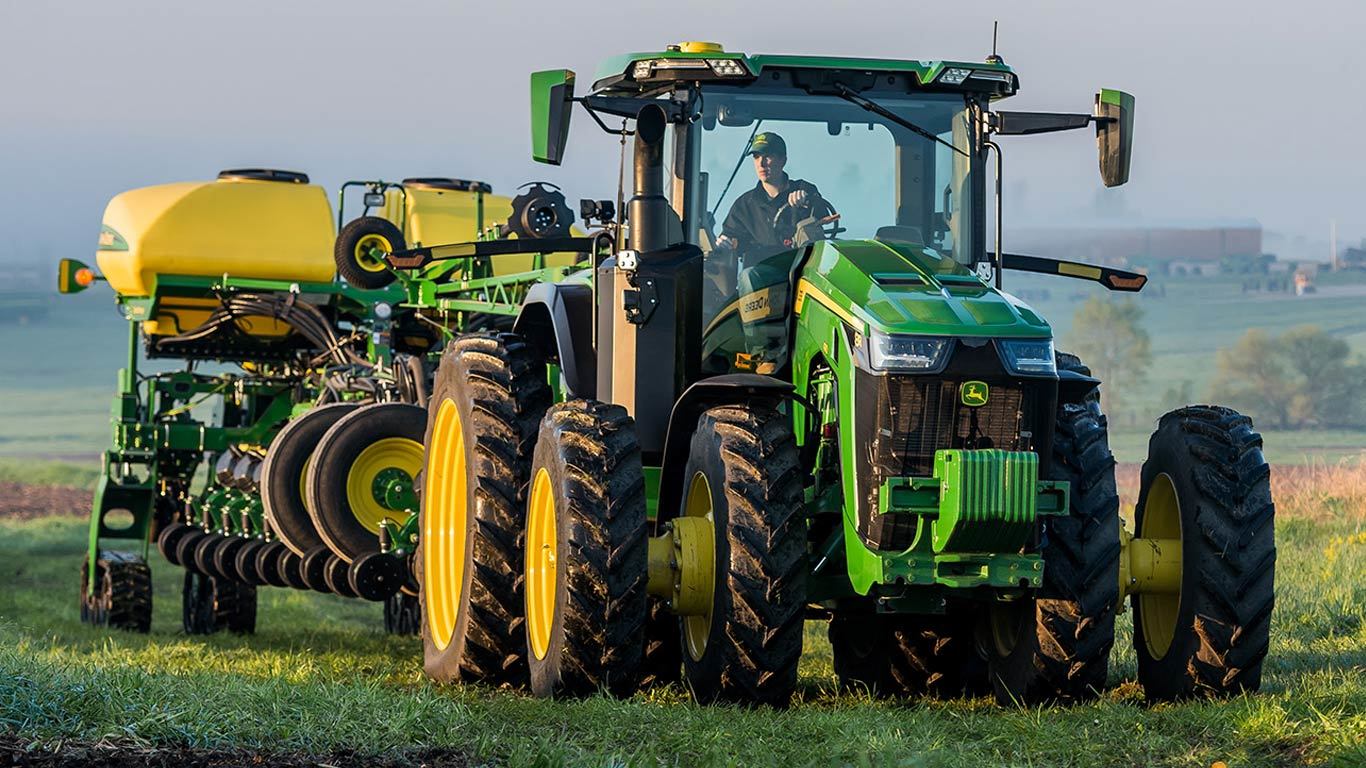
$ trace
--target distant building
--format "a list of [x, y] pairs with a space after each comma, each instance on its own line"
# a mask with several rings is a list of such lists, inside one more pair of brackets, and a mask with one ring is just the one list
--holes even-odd
[[[1263, 229], [1255, 219], [1141, 224], [1099, 224], [1011, 229], [1007, 232], [1006, 251], [1117, 266], [1149, 266], [1165, 268], [1169, 263], [1179, 264], [1187, 272], [1212, 273], [1218, 271], [1218, 264], [1227, 258], [1258, 257], [1263, 253]], [[1196, 262], [1208, 263], [1211, 267], [1190, 268]]]

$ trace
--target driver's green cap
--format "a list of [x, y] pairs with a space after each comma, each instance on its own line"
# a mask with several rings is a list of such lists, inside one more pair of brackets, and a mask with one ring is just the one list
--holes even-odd
[[756, 134], [751, 143], [748, 154], [753, 155], [767, 154], [782, 157], [787, 157], [786, 143], [778, 134], [770, 132]]

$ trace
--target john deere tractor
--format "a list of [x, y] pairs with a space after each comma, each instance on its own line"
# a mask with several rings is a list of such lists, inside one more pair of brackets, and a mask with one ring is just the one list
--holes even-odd
[[[633, 137], [631, 195], [615, 231], [622, 246], [587, 270], [528, 290], [511, 333], [463, 335], [446, 345], [429, 399], [418, 555], [426, 670], [431, 677], [529, 686], [537, 695], [629, 694], [643, 686], [682, 679], [698, 700], [786, 705], [795, 691], [805, 620], [827, 619], [839, 681], [880, 694], [954, 696], [993, 691], [1000, 702], [1083, 701], [1105, 687], [1117, 613], [1133, 609], [1139, 681], [1152, 700], [1256, 690], [1268, 644], [1275, 553], [1272, 502], [1260, 438], [1247, 418], [1221, 406], [1188, 406], [1162, 416], [1152, 437], [1132, 532], [1122, 527], [1098, 381], [1079, 358], [1055, 350], [1050, 324], [1002, 287], [1003, 271], [1019, 270], [1092, 280], [1115, 292], [1142, 289], [1142, 274], [1003, 251], [1000, 221], [1001, 136], [1094, 128], [1105, 186], [1128, 180], [1134, 99], [1123, 91], [1101, 90], [1089, 114], [1010, 112], [993, 108], [1018, 90], [1018, 75], [999, 58], [966, 62], [736, 54], [704, 42], [610, 59], [585, 94], [567, 69], [531, 75], [533, 157], [553, 166], [565, 155], [571, 111], [583, 108], [608, 135]], [[395, 252], [388, 261], [403, 271], [542, 248], [590, 251], [585, 237], [548, 243], [468, 243]]]

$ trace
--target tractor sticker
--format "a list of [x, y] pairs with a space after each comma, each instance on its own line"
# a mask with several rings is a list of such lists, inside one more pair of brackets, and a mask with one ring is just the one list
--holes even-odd
[[752, 323], [769, 319], [782, 314], [785, 307], [784, 295], [786, 286], [778, 285], [758, 290], [740, 297], [739, 302], [739, 313], [743, 323]]
[[116, 231], [107, 225], [102, 225], [98, 243], [98, 250], [109, 251], [128, 251], [129, 247], [125, 239]]
[[965, 405], [971, 407], [980, 407], [987, 404], [989, 397], [989, 388], [986, 383], [979, 381], [968, 381], [963, 384], [960, 393], [961, 402]]

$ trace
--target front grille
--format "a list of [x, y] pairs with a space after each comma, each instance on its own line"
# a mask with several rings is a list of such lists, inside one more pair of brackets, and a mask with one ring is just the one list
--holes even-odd
[[[940, 449], [995, 449], [1038, 452], [1040, 477], [1047, 477], [1057, 385], [1055, 380], [1014, 377], [1004, 371], [992, 343], [974, 347], [959, 344], [945, 370], [937, 374], [872, 374], [856, 371], [856, 432], [859, 449], [859, 483], [863, 503], [859, 511], [860, 528], [866, 542], [877, 549], [898, 550], [909, 546], [914, 533], [914, 521], [895, 515], [877, 515], [877, 491], [888, 477], [927, 477], [933, 474], [935, 452]], [[987, 402], [977, 408], [963, 404], [960, 389], [968, 381], [982, 381], [990, 387]]]
[[988, 402], [980, 407], [965, 406], [960, 395], [962, 385], [971, 379], [906, 376], [880, 377], [877, 395], [878, 425], [874, 453], [876, 470], [883, 476], [927, 476], [931, 474], [936, 450], [948, 448], [973, 449], [1033, 450], [1033, 419], [1028, 416], [1036, 411], [1034, 392], [1012, 383], [986, 381], [990, 392]]

